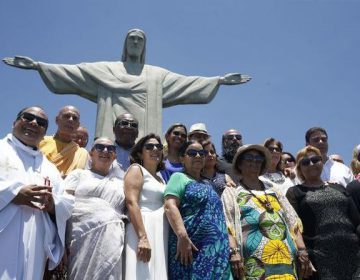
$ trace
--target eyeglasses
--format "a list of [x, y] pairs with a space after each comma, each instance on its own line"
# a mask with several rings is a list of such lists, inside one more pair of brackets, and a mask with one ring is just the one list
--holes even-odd
[[127, 127], [131, 126], [130, 127], [135, 129], [138, 128], [138, 123], [130, 121], [122, 120], [116, 123], [117, 128], [118, 127]]
[[279, 152], [282, 152], [281, 148], [280, 148], [276, 146], [270, 146], [266, 148], [272, 153], [275, 152], [281, 153]]
[[259, 155], [246, 154], [242, 156], [241, 159], [245, 161], [251, 162], [260, 163], [264, 162], [265, 158], [263, 156]]
[[312, 156], [314, 157], [307, 158], [303, 158], [300, 162], [301, 165], [304, 166], [309, 166], [311, 161], [312, 164], [316, 164], [320, 162], [321, 160], [322, 162], [322, 157], [320, 156]]
[[234, 134], [236, 135], [226, 135], [223, 137], [227, 140], [231, 140], [235, 139], [239, 141], [242, 140], [242, 135], [238, 134]]
[[163, 151], [163, 145], [161, 144], [145, 143], [147, 144], [144, 144], [144, 148], [147, 150], [154, 150], [156, 146], [156, 149], [161, 151], [162, 149]]
[[197, 156], [198, 155], [202, 158], [206, 156], [207, 154], [208, 156], [208, 151], [206, 150], [200, 150], [191, 149], [187, 150], [185, 154], [189, 157], [193, 158]]
[[328, 139], [326, 136], [316, 136], [318, 137], [314, 137], [310, 138], [312, 142], [319, 143], [321, 141], [325, 143], [327, 143]]
[[182, 133], [178, 131], [174, 131], [172, 132], [174, 136], [177, 136], [182, 138], [185, 139], [187, 138], [187, 135], [184, 133]]
[[23, 112], [18, 118], [18, 119], [20, 118], [25, 121], [29, 122], [33, 122], [31, 121], [36, 120], [36, 122], [39, 126], [44, 127], [46, 128], [48, 125], [48, 120], [44, 118], [37, 116], [31, 113], [25, 112]]
[[114, 145], [109, 145], [99, 144], [95, 144], [93, 148], [97, 151], [100, 152], [104, 152], [106, 148], [106, 151], [110, 153], [114, 153], [116, 150], [116, 146]]

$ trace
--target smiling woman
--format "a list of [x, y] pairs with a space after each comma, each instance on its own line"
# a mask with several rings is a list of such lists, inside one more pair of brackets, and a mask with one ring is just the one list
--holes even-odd
[[166, 214], [172, 228], [169, 238], [169, 278], [174, 279], [229, 279], [231, 276], [230, 267], [228, 262], [229, 252], [229, 241], [226, 228], [225, 220], [220, 199], [210, 183], [201, 179], [201, 171], [204, 167], [205, 157], [208, 153], [199, 142], [189, 141], [184, 144], [180, 150], [180, 158], [184, 168], [184, 173], [174, 173], [171, 177], [165, 192], [165, 208]]
[[116, 157], [114, 144], [109, 138], [98, 138], [95, 142], [90, 152], [91, 160], [91, 170], [82, 170], [78, 169], [71, 172], [67, 177], [64, 184], [67, 192], [75, 196], [75, 205], [71, 218], [68, 223], [67, 232], [67, 246], [70, 253], [68, 257], [68, 274], [70, 279], [121, 279], [122, 271], [122, 253], [124, 245], [124, 239], [125, 233], [123, 220], [125, 217], [124, 213], [125, 203], [122, 181], [111, 174], [110, 167]]
[[137, 142], [133, 148], [130, 155], [130, 162], [132, 163], [124, 177], [124, 184], [126, 203], [131, 222], [126, 226], [126, 250], [125, 279], [155, 279], [159, 277], [162, 279], [167, 279], [167, 256], [168, 224], [164, 214], [163, 205], [163, 193], [165, 189], [165, 183], [161, 177], [159, 171], [163, 168], [162, 155], [163, 146], [161, 142], [160, 137], [154, 134], [148, 134]]
[[166, 156], [164, 162], [164, 169], [161, 173], [163, 178], [167, 183], [169, 180], [171, 175], [175, 172], [183, 172], [183, 166], [180, 160], [179, 150], [187, 139], [187, 131], [186, 126], [180, 123], [177, 123], [170, 126], [166, 132], [165, 137], [167, 144], [167, 151]]
[[352, 200], [342, 186], [338, 184], [326, 183], [321, 179], [321, 175], [323, 168], [322, 156], [320, 150], [312, 146], [307, 146], [298, 152], [297, 159], [297, 173], [304, 183], [290, 188], [286, 195], [301, 219], [303, 223], [303, 235], [305, 243], [309, 256], [317, 271], [310, 279], [357, 279], [359, 276], [357, 270], [360, 264], [358, 255], [359, 249], [359, 242], [357, 234], [359, 232], [360, 216]]

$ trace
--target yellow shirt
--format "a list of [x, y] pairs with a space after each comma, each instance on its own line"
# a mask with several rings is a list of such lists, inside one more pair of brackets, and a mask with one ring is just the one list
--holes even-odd
[[50, 161], [55, 164], [57, 168], [60, 172], [63, 177], [73, 170], [78, 169], [84, 169], [86, 165], [88, 158], [88, 154], [87, 150], [78, 146], [74, 141], [68, 142], [64, 142], [57, 139], [52, 136], [45, 136], [43, 140], [40, 142], [39, 147], [42, 152], [48, 159]]

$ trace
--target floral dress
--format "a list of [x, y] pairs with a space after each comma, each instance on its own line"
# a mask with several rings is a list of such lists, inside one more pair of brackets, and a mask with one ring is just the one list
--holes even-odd
[[229, 240], [221, 200], [210, 184], [202, 181], [196, 181], [181, 173], [174, 173], [171, 177], [166, 189], [164, 196], [170, 195], [178, 197], [180, 201], [179, 209], [187, 232], [190, 239], [197, 248], [197, 252], [193, 251], [193, 261], [188, 267], [181, 264], [179, 258], [175, 259], [177, 247], [177, 237], [171, 229], [169, 237], [169, 279], [232, 279], [229, 263]]
[[[240, 185], [236, 189], [230, 188], [226, 188], [222, 197], [223, 202], [229, 229], [237, 238], [244, 260], [245, 270], [245, 279], [260, 280], [278, 280], [297, 279], [295, 264], [296, 256], [296, 247], [291, 236], [291, 229], [296, 227], [297, 217], [294, 211], [284, 197], [279, 198], [281, 194], [273, 190], [268, 188], [264, 191], [249, 191]], [[264, 205], [264, 200], [270, 203], [272, 210]], [[286, 203], [286, 210], [283, 208]]]

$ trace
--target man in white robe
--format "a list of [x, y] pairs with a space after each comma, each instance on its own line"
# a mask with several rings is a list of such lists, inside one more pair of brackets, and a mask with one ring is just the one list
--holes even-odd
[[233, 85], [247, 82], [251, 79], [249, 75], [228, 74], [223, 77], [209, 77], [185, 76], [174, 73], [162, 68], [145, 64], [146, 37], [144, 31], [137, 29], [133, 29], [128, 32], [125, 41], [122, 62], [105, 62], [85, 63], [74, 65], [48, 64], [34, 61], [30, 58], [24, 57], [7, 58], [3, 59], [6, 64], [21, 68], [37, 70], [50, 91], [59, 94], [76, 94], [97, 103], [97, 116], [95, 137], [106, 136], [113, 139], [112, 127], [117, 116], [126, 113], [131, 113], [140, 123], [139, 138], [151, 132], [162, 135], [162, 108], [183, 104], [198, 104], [209, 103], [215, 96], [221, 84]]
[[72, 197], [64, 194], [61, 185], [62, 180], [59, 172], [55, 166], [47, 160], [37, 147], [46, 132], [48, 121], [44, 111], [38, 107], [29, 107], [20, 111], [13, 125], [13, 131], [0, 141], [0, 270], [0, 279], [6, 279], [39, 280], [43, 278], [46, 261], [49, 260], [49, 269], [54, 269], [63, 256], [65, 240], [64, 241], [66, 220], [70, 217], [73, 203]]

